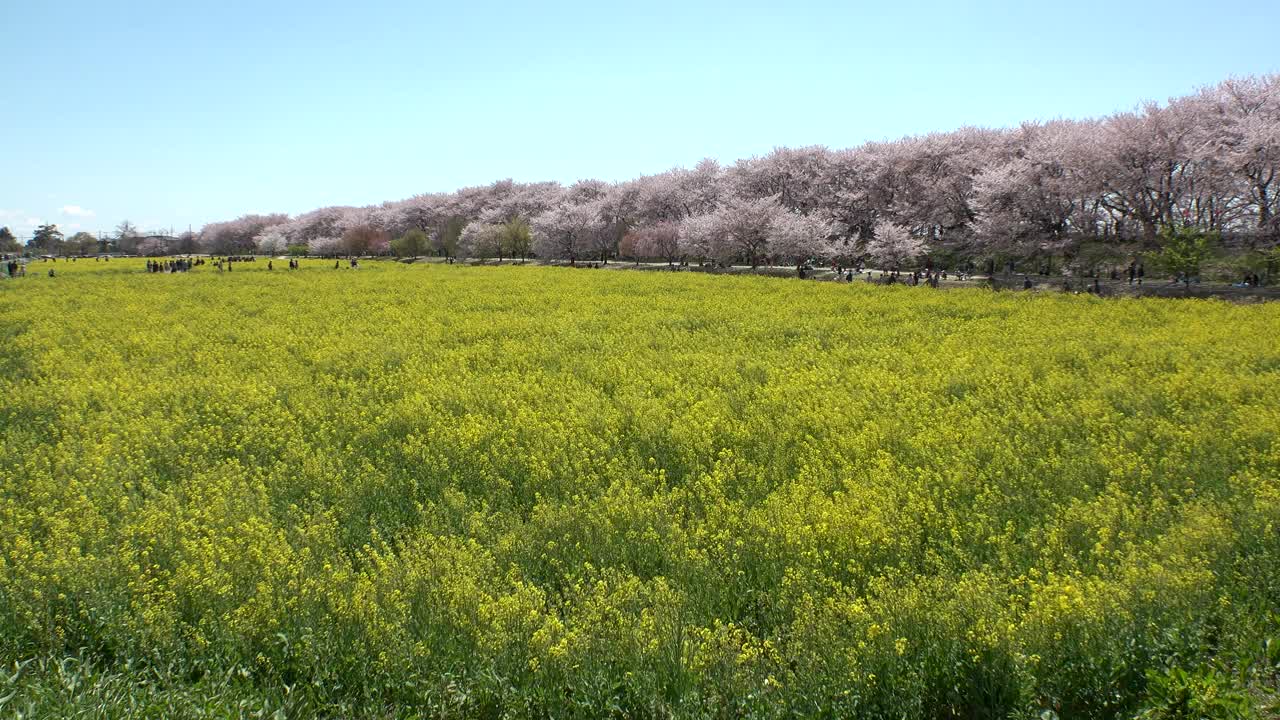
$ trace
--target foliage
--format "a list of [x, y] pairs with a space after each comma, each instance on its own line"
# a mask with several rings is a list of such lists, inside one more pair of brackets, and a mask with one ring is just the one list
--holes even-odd
[[56, 224], [45, 224], [36, 228], [26, 247], [33, 252], [44, 254], [53, 254], [61, 252], [63, 248], [63, 233], [59, 231]]
[[426, 254], [430, 248], [430, 239], [427, 233], [417, 228], [413, 228], [391, 242], [390, 247], [393, 253], [399, 257], [415, 257]]
[[99, 246], [98, 240], [93, 234], [83, 231], [79, 231], [67, 239], [63, 247], [64, 251], [69, 254], [86, 255], [90, 255], [95, 253]]
[[[36, 271], [0, 287], [0, 661], [5, 707], [35, 716], [128, 715], [233, 717], [261, 713], [300, 717], [1037, 717], [1129, 718], [1182, 691], [1163, 692], [1147, 671], [1220, 666], [1260, 697], [1275, 693], [1276, 670], [1261, 668], [1280, 590], [1280, 359], [1264, 339], [1280, 324], [1280, 306], [1018, 294], [703, 275], [370, 262], [357, 273], [305, 258], [300, 271], [267, 273], [261, 263], [147, 275], [140, 260], [59, 263], [56, 280]], [[1182, 684], [1204, 698], [1203, 675]]]
[[1137, 717], [1141, 720], [1247, 720], [1257, 716], [1252, 701], [1248, 693], [1233, 686], [1230, 678], [1214, 669], [1190, 673], [1178, 666], [1161, 672], [1154, 670], [1147, 671], [1149, 706]]
[[502, 224], [500, 228], [500, 246], [505, 248], [506, 254], [512, 257], [519, 256], [523, 261], [532, 250], [533, 238], [531, 227], [528, 221], [521, 217], [515, 217]]
[[6, 225], [5, 227], [0, 227], [0, 252], [7, 253], [16, 252], [21, 250], [21, 246], [18, 242], [16, 237]]
[[1192, 225], [1167, 225], [1160, 230], [1161, 250], [1157, 257], [1158, 264], [1170, 275], [1180, 278], [1189, 286], [1192, 276], [1199, 276], [1202, 263], [1210, 256], [1214, 246], [1220, 241], [1220, 234], [1215, 232], [1205, 232]]

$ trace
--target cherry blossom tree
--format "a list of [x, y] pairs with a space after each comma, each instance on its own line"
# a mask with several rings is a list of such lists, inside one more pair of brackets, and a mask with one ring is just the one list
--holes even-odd
[[[1114, 115], [1103, 123], [1093, 162], [1087, 168], [1101, 192], [1103, 205], [1115, 213], [1122, 224], [1120, 231], [1153, 244], [1161, 224], [1171, 224], [1177, 220], [1175, 210], [1187, 188], [1186, 176], [1193, 163], [1188, 137], [1192, 128], [1185, 114], [1148, 102], [1139, 111]], [[1137, 229], [1137, 233], [1127, 232], [1128, 226]]]
[[385, 253], [389, 245], [389, 237], [386, 233], [370, 225], [357, 225], [346, 230], [342, 236], [341, 248], [346, 254], [357, 257], [368, 254], [378, 254]]
[[670, 221], [664, 221], [655, 224], [638, 228], [627, 233], [623, 240], [627, 248], [624, 254], [632, 256], [637, 262], [641, 258], [660, 258], [672, 265], [681, 257], [680, 229], [678, 224]]
[[220, 254], [252, 253], [255, 249], [255, 238], [269, 228], [285, 224], [289, 218], [283, 214], [271, 214], [267, 215], [249, 214], [231, 221], [207, 224], [200, 230], [200, 243], [208, 252]]
[[806, 215], [798, 211], [781, 212], [773, 219], [769, 231], [769, 252], [775, 256], [788, 259], [799, 268], [808, 260], [824, 259], [832, 255], [834, 247], [831, 241], [833, 228], [830, 222], [813, 215]]
[[499, 256], [502, 252], [502, 245], [501, 238], [502, 226], [494, 223], [478, 222], [472, 222], [465, 226], [459, 238], [458, 249], [459, 254], [466, 257], [485, 259]]
[[1202, 91], [1189, 100], [1197, 117], [1210, 119], [1200, 129], [1197, 146], [1199, 162], [1215, 163], [1239, 181], [1238, 197], [1252, 213], [1254, 221], [1247, 230], [1275, 237], [1280, 235], [1280, 74], [1258, 77], [1232, 78]]
[[829, 192], [827, 183], [832, 171], [832, 153], [822, 145], [798, 148], [776, 148], [767, 156], [738, 161], [726, 171], [726, 183], [733, 195], [746, 198], [776, 197], [779, 204], [788, 209], [807, 212], [820, 206], [824, 196]]
[[762, 259], [770, 254], [769, 246], [775, 220], [784, 212], [775, 195], [753, 199], [734, 198], [713, 214], [714, 222], [714, 231], [710, 238], [710, 251], [723, 261], [730, 262], [743, 259], [753, 268], [757, 267]]
[[282, 253], [287, 249], [288, 241], [284, 234], [276, 227], [272, 227], [257, 235], [254, 239], [257, 251], [263, 254], [272, 255]]
[[981, 244], [977, 249], [995, 255], [1010, 254], [1021, 255], [1064, 250], [1072, 239], [1097, 234], [1097, 220], [1086, 211], [1092, 201], [1094, 208], [1097, 202], [1072, 166], [1071, 147], [1084, 141], [1084, 133], [1094, 132], [1097, 125], [1055, 120], [1045, 125], [1026, 124], [1014, 133], [1012, 140], [1014, 151], [1002, 159], [992, 162], [973, 178], [974, 206], [978, 214], [973, 227]]
[[298, 244], [306, 244], [309, 254], [325, 257], [330, 257], [338, 255], [344, 252], [343, 240], [339, 237], [331, 236], [314, 237], [307, 242]]
[[875, 226], [875, 235], [867, 244], [866, 250], [869, 255], [886, 269], [898, 269], [924, 253], [926, 248], [923, 239], [914, 236], [904, 227], [888, 221], [882, 221]]
[[154, 257], [169, 254], [169, 247], [164, 237], [152, 235], [142, 237], [137, 241], [136, 252], [139, 255]]
[[[360, 208], [321, 208], [291, 219], [281, 215], [249, 215], [204, 226], [200, 244], [214, 252], [248, 251], [275, 226], [288, 242], [332, 249], [332, 241], [359, 227], [398, 237], [413, 229], [429, 234], [432, 250], [452, 256], [466, 227], [479, 222], [466, 238], [473, 248], [482, 227], [528, 221], [537, 254], [549, 258], [595, 257], [607, 263], [624, 241], [628, 256], [655, 251], [645, 245], [663, 237], [660, 256], [712, 257], [755, 264], [772, 255], [795, 258], [821, 248], [794, 248], [785, 229], [805, 218], [826, 221], [827, 253], [847, 256], [862, 238], [875, 238], [882, 223], [891, 223], [932, 248], [975, 255], [1069, 253], [1085, 239], [1119, 244], [1139, 240], [1158, 245], [1157, 228], [1176, 222], [1222, 232], [1226, 242], [1280, 240], [1280, 75], [1231, 79], [1166, 103], [1147, 103], [1133, 111], [1090, 120], [1029, 123], [1014, 129], [963, 128], [834, 150], [819, 146], [775, 149], [767, 155], [740, 160], [725, 168], [713, 159], [616, 184], [588, 178], [565, 187], [555, 182], [522, 183], [509, 179]], [[500, 243], [494, 254], [513, 253], [511, 243]], [[801, 215], [777, 220], [786, 211]]]
[[289, 244], [301, 244], [308, 245], [312, 252], [320, 254], [334, 254], [338, 251], [326, 241], [319, 244], [327, 251], [323, 252], [316, 249], [315, 241], [339, 238], [347, 228], [343, 226], [344, 215], [353, 208], [346, 207], [328, 207], [317, 209], [300, 215], [281, 225], [280, 230], [288, 238]]
[[604, 230], [604, 225], [601, 219], [601, 203], [597, 200], [575, 205], [569, 204], [559, 206], [539, 215], [532, 223], [534, 242], [534, 252], [540, 257], [550, 259], [566, 259], [575, 265], [577, 259], [591, 251], [593, 235]]
[[711, 257], [717, 244], [717, 237], [720, 231], [718, 218], [716, 213], [704, 213], [687, 217], [679, 224], [678, 248], [681, 256], [696, 258], [702, 260]]

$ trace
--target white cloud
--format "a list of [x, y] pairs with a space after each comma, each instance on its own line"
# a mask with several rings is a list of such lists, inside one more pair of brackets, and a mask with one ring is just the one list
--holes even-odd
[[23, 210], [16, 210], [0, 209], [0, 219], [8, 219], [13, 218], [15, 219], [25, 214]]
[[91, 210], [86, 209], [76, 205], [66, 205], [60, 208], [60, 213], [67, 216], [80, 217], [92, 217], [95, 213]]

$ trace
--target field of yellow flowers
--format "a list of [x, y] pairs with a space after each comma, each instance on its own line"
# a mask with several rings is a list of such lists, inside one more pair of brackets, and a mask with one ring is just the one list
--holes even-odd
[[297, 272], [259, 262], [179, 274], [144, 274], [140, 261], [76, 262], [0, 285], [0, 714], [101, 716], [638, 717], [1132, 717], [1186, 687], [1240, 703], [1221, 712], [1270, 712], [1280, 652], [1280, 307], [802, 282], [798, 280], [556, 268], [375, 264], [355, 271], [305, 259]]

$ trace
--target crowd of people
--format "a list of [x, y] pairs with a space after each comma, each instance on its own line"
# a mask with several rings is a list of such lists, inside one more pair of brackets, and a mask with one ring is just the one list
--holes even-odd
[[146, 267], [148, 273], [168, 273], [187, 272], [193, 267], [205, 264], [204, 259], [179, 258], [170, 260], [147, 260]]

